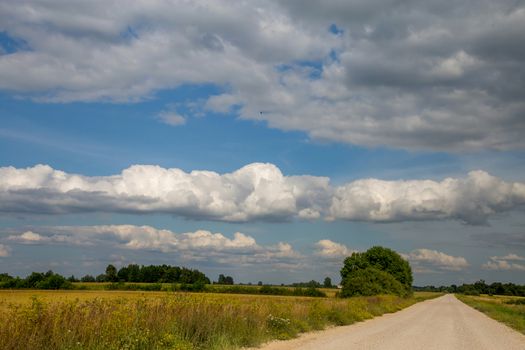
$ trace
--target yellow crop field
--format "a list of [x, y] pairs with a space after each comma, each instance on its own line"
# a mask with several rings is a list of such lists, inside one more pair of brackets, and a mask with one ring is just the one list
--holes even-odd
[[244, 346], [253, 346], [271, 339], [284, 339], [293, 337], [302, 332], [324, 328], [329, 325], [343, 325], [373, 317], [388, 312], [394, 312], [418, 301], [440, 295], [435, 293], [416, 294], [410, 298], [402, 298], [394, 296], [362, 297], [345, 299], [200, 293], [112, 291], [19, 291], [0, 291], [0, 349], [232, 349]]

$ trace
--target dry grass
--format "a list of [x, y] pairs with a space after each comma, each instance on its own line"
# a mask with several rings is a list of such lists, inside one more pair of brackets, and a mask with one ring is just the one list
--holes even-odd
[[256, 345], [271, 339], [287, 339], [295, 336], [300, 332], [324, 328], [329, 325], [343, 325], [373, 317], [388, 312], [394, 312], [425, 298], [436, 296], [428, 294], [406, 299], [392, 296], [369, 297], [345, 299], [243, 295], [175, 293], [161, 292], [84, 291], [0, 291], [0, 349], [208, 349], [229, 349]]

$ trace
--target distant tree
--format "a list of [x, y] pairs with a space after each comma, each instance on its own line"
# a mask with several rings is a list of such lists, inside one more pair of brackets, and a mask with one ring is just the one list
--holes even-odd
[[363, 295], [392, 294], [405, 295], [411, 293], [412, 289], [412, 273], [409, 263], [393, 250], [386, 248], [377, 246], [371, 248], [363, 253], [354, 253], [349, 257], [345, 259], [341, 272], [343, 289], [341, 294], [342, 296]]
[[117, 275], [118, 281], [127, 282], [129, 281], [129, 271], [128, 267], [123, 267], [118, 270]]
[[321, 287], [321, 284], [318, 282], [314, 280], [310, 280], [307, 284], [306, 286], [312, 288], [316, 288]]
[[502, 295], [505, 293], [505, 289], [502, 283], [496, 282], [490, 285], [492, 289], [494, 294], [498, 295]]
[[35, 288], [36, 284], [41, 281], [45, 278], [45, 275], [43, 273], [33, 272], [23, 280], [23, 288]]
[[40, 289], [70, 289], [72, 288], [71, 283], [62, 276], [58, 274], [55, 274], [51, 272], [51, 274], [47, 273], [46, 274], [44, 279], [38, 282], [35, 286], [35, 288]]
[[88, 274], [88, 275], [83, 276], [80, 280], [82, 282], [96, 282], [95, 276], [94, 278], [93, 276]]
[[15, 278], [6, 273], [2, 273], [1, 275], [0, 273], [0, 288], [22, 288], [23, 280], [22, 280], [18, 277]]
[[7, 282], [13, 280], [13, 277], [6, 273], [1, 273], [0, 276], [0, 282]]
[[224, 282], [224, 284], [229, 285], [233, 285], [234, 283], [233, 277], [229, 276], [226, 276]]
[[217, 281], [217, 284], [225, 284], [225, 276], [222, 274], [220, 274]]
[[111, 264], [109, 264], [106, 268], [105, 272], [107, 280], [107, 281], [111, 282], [115, 282], [118, 281], [117, 270], [115, 266]]
[[321, 283], [318, 282], [314, 280], [309, 280], [311, 281], [305, 282], [292, 283], [291, 286], [295, 287], [299, 287], [299, 288], [303, 287], [310, 288], [319, 288], [322, 286]]
[[74, 277], [76, 276], [72, 275], [66, 279], [70, 282], [78, 282], [80, 281], [76, 278]]
[[177, 282], [179, 280], [180, 272], [180, 268], [178, 267], [174, 267], [168, 266], [164, 274], [164, 282], [171, 283]]
[[141, 270], [139, 265], [135, 264], [131, 264], [127, 266], [128, 272], [128, 281], [131, 282], [140, 282], [141, 280]]
[[490, 288], [483, 279], [480, 280], [474, 283], [474, 288], [479, 291], [480, 294], [489, 294], [490, 292]]
[[145, 282], [150, 283], [158, 282], [162, 277], [162, 270], [161, 266], [151, 265], [147, 266], [142, 266], [141, 270], [141, 274], [142, 278], [141, 282]]
[[100, 274], [96, 276], [96, 282], [107, 282], [108, 280], [106, 274]]
[[262, 286], [263, 284], [262, 280], [261, 282], [260, 280], [257, 284], [258, 286]]
[[330, 277], [326, 277], [324, 280], [323, 286], [326, 288], [332, 288], [332, 282]]

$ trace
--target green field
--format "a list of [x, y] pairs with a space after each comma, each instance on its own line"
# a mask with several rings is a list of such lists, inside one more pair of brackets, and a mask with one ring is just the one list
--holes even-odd
[[[87, 290], [111, 290], [112, 288], [124, 290], [127, 288], [138, 290], [142, 288], [146, 289], [155, 287], [160, 291], [179, 291], [182, 285], [177, 283], [152, 283], [130, 282], [113, 283], [109, 282], [74, 282], [72, 285], [74, 289]], [[292, 294], [297, 291], [306, 292], [308, 288], [304, 287], [300, 288], [287, 286], [268, 286], [246, 285], [229, 285], [209, 284], [203, 286], [203, 292], [214, 293], [245, 294], [261, 294], [260, 291], [265, 288], [273, 289], [278, 296], [280, 291], [285, 295]], [[328, 297], [335, 297], [339, 290], [336, 288], [314, 288], [323, 293]], [[269, 294], [276, 294], [274, 293], [266, 293]]]
[[330, 297], [324, 298], [204, 293], [116, 291], [92, 290], [52, 291], [25, 290], [2, 290], [0, 294], [0, 348], [5, 349], [233, 349], [245, 346], [253, 346], [272, 339], [289, 339], [301, 332], [322, 329], [327, 326], [349, 324], [389, 312], [394, 312], [419, 301], [441, 295], [434, 293], [416, 293], [412, 298], [402, 298], [394, 296], [362, 297], [343, 299]]
[[486, 295], [476, 296], [470, 296], [458, 294], [457, 297], [463, 302], [484, 313], [494, 319], [504, 323], [513, 328], [525, 334], [525, 297], [501, 296], [490, 296]]

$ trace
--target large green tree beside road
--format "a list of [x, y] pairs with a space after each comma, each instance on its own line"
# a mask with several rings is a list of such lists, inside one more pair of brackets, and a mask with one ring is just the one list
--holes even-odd
[[341, 296], [345, 297], [359, 295], [371, 295], [386, 294], [407, 295], [411, 293], [413, 280], [412, 273], [409, 263], [393, 250], [379, 246], [375, 246], [362, 253], [354, 253], [345, 259], [341, 272], [343, 290], [342, 288]]

